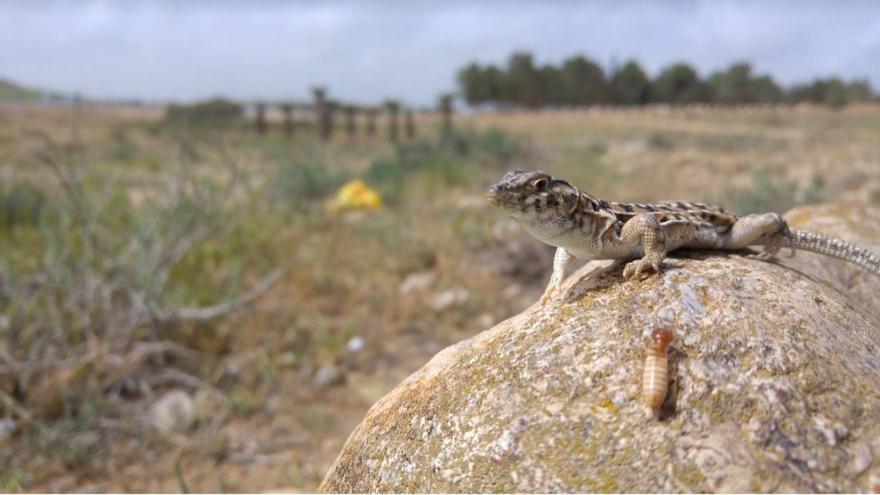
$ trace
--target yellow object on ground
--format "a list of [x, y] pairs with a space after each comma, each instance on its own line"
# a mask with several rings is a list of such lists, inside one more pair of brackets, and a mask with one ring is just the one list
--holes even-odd
[[348, 182], [341, 187], [334, 198], [327, 206], [328, 210], [335, 213], [345, 210], [354, 209], [364, 209], [371, 210], [380, 208], [383, 204], [382, 198], [377, 192], [359, 179], [355, 179]]

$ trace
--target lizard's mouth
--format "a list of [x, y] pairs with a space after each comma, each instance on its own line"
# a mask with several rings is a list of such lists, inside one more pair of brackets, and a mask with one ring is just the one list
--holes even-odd
[[487, 199], [490, 205], [494, 206], [498, 206], [500, 203], [500, 197], [498, 189], [494, 187], [491, 187], [487, 190], [486, 195]]

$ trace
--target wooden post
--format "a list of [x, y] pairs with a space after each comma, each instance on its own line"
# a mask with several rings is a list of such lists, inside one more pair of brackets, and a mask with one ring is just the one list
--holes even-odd
[[444, 133], [449, 132], [452, 128], [452, 114], [453, 110], [452, 105], [453, 97], [449, 94], [445, 94], [440, 97], [439, 108], [442, 118], [442, 128]]
[[392, 143], [396, 143], [398, 140], [398, 115], [400, 107], [399, 103], [393, 100], [389, 100], [384, 103], [388, 112], [388, 135], [389, 139]]
[[368, 108], [363, 112], [365, 112], [366, 122], [366, 132], [367, 136], [371, 137], [375, 137], [377, 132], [377, 127], [376, 122], [378, 115], [378, 110], [374, 108]]
[[328, 107], [329, 106], [326, 100], [326, 89], [322, 87], [314, 87], [312, 90], [314, 98], [314, 108], [316, 120], [315, 124], [321, 139], [326, 141], [329, 140], [332, 130], [329, 124], [330, 113]]
[[293, 105], [289, 103], [285, 103], [280, 106], [282, 112], [283, 118], [283, 132], [286, 138], [290, 139], [294, 137], [295, 131], [293, 115]]
[[345, 117], [345, 125], [347, 136], [350, 141], [355, 139], [356, 129], [356, 108], [352, 105], [345, 105], [343, 109]]
[[255, 127], [257, 134], [261, 135], [265, 134], [267, 129], [266, 116], [265, 114], [266, 108], [264, 103], [257, 103], [255, 109]]
[[413, 110], [407, 109], [404, 114], [405, 130], [406, 138], [410, 140], [415, 138], [416, 134], [416, 127]]
[[330, 140], [335, 129], [334, 119], [338, 106], [338, 102], [327, 100], [329, 101], [325, 101], [325, 111], [326, 115], [324, 121], [325, 128], [323, 130], [322, 135], [325, 136], [323, 140]]

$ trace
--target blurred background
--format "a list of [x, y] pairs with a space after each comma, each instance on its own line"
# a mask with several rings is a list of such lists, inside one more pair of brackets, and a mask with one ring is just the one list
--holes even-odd
[[743, 213], [830, 201], [880, 205], [880, 7], [877, 2], [454, 2], [106, 1], [3, 2], [0, 6], [0, 491], [313, 491], [368, 407], [442, 348], [509, 318], [536, 301], [548, 279], [553, 253], [485, 203], [484, 189], [510, 168], [544, 169], [604, 198], [635, 201], [678, 199], [711, 201]]

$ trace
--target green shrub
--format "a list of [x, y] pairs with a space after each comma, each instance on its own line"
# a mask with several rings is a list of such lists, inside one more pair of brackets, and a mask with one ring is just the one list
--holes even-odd
[[227, 126], [238, 123], [243, 114], [243, 109], [241, 105], [221, 98], [187, 105], [169, 105], [166, 109], [163, 121], [167, 124], [176, 125], [209, 126]]
[[273, 198], [287, 204], [300, 205], [306, 201], [324, 199], [345, 182], [346, 178], [343, 174], [332, 171], [328, 165], [321, 161], [304, 161], [292, 163], [280, 163], [270, 187], [270, 193]]
[[653, 149], [662, 150], [670, 150], [674, 148], [674, 144], [670, 135], [664, 133], [654, 132], [648, 138], [647, 142], [649, 147]]
[[16, 182], [6, 187], [0, 186], [0, 225], [9, 228], [21, 225], [37, 226], [48, 201], [44, 192], [27, 182]]
[[798, 183], [794, 180], [772, 175], [765, 170], [752, 174], [752, 183], [749, 187], [728, 190], [725, 195], [726, 199], [723, 203], [730, 206], [733, 211], [742, 214], [769, 212], [783, 213], [797, 205], [822, 201], [822, 180], [816, 175], [803, 191], [799, 191]]
[[481, 153], [498, 164], [504, 164], [508, 163], [521, 154], [522, 149], [518, 142], [511, 136], [500, 129], [492, 128], [476, 137], [478, 148]]
[[521, 146], [510, 136], [497, 128], [482, 132], [453, 129], [448, 129], [435, 137], [424, 137], [414, 141], [397, 144], [393, 156], [381, 158], [373, 162], [362, 177], [365, 182], [377, 189], [386, 201], [394, 202], [398, 200], [407, 180], [418, 175], [435, 188], [463, 183], [469, 175], [486, 165], [497, 167], [507, 165], [521, 153]]

